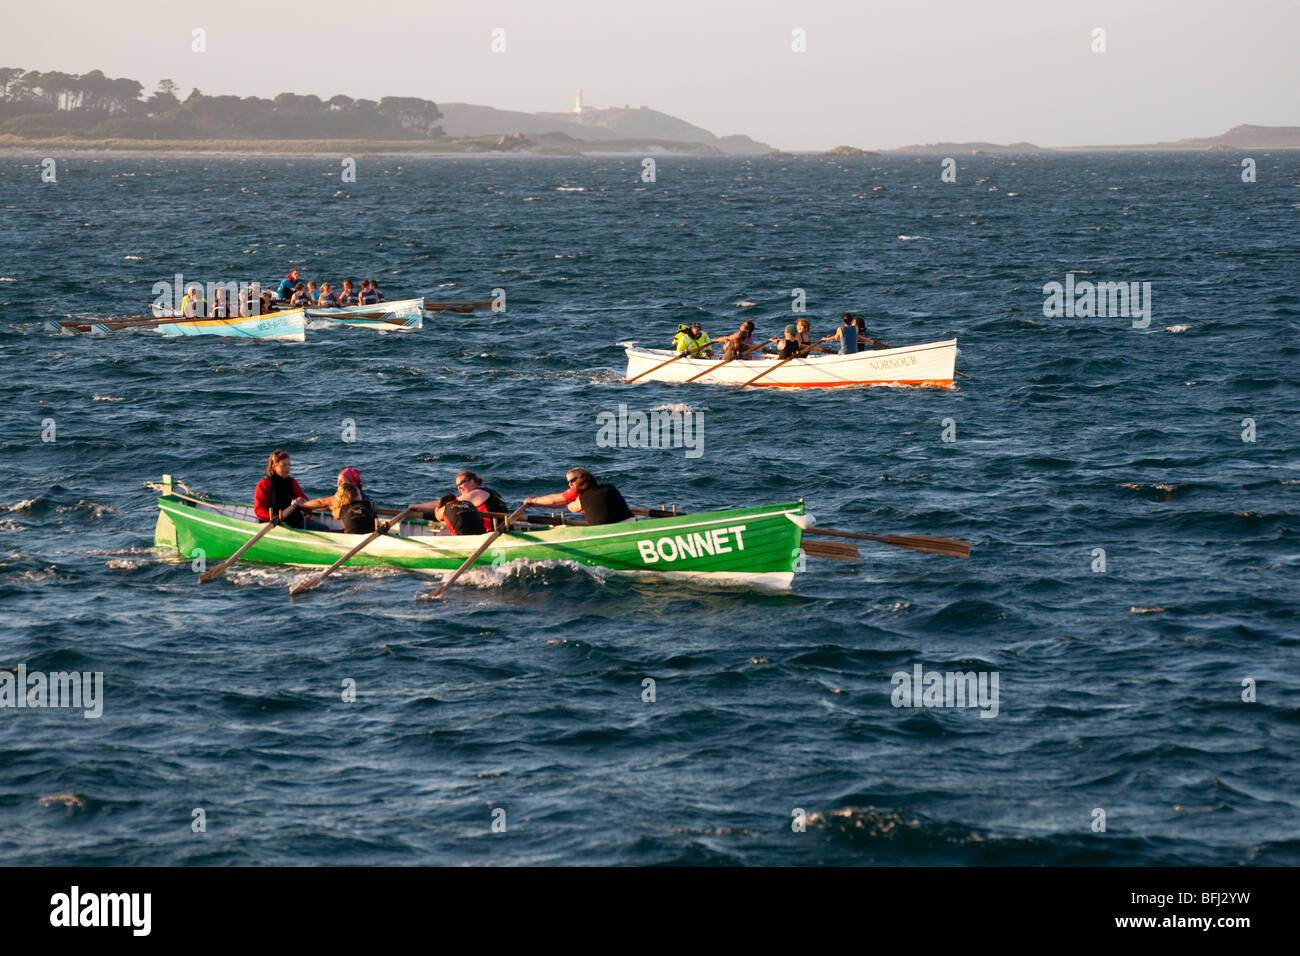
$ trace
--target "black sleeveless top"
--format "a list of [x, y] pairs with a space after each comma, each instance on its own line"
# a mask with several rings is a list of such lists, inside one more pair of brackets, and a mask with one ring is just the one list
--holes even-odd
[[465, 501], [456, 500], [446, 503], [443, 512], [443, 521], [454, 535], [476, 535], [484, 533], [483, 517], [477, 508]]
[[[507, 514], [511, 514], [511, 509], [504, 499], [496, 492], [491, 489], [483, 489], [488, 492], [489, 497], [482, 507], [482, 510]], [[505, 519], [493, 519], [484, 517], [485, 525], [491, 530], [494, 521], [502, 521]]]
[[340, 509], [339, 518], [343, 526], [343, 532], [350, 534], [368, 534], [374, 532], [376, 528], [376, 513], [373, 505], [369, 498], [363, 496]]
[[595, 525], [619, 522], [633, 517], [620, 492], [613, 485], [598, 485], [580, 493], [579, 498], [587, 524]]

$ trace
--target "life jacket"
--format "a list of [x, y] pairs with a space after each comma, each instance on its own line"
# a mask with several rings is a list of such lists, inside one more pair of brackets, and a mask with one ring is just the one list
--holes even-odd
[[491, 533], [494, 529], [494, 519], [486, 516], [486, 512], [494, 512], [506, 514], [510, 514], [510, 508], [501, 496], [493, 490], [484, 488], [489, 496], [482, 505], [477, 506], [477, 510], [485, 514], [483, 521], [485, 531]]
[[206, 299], [202, 298], [201, 294], [197, 297], [188, 291], [182, 299], [181, 308], [182, 315], [186, 317], [206, 317]]
[[375, 531], [376, 521], [376, 513], [373, 505], [369, 498], [363, 496], [359, 499], [354, 501], [340, 509], [339, 518], [343, 526], [343, 532], [350, 534], [368, 534]]
[[633, 516], [620, 492], [613, 485], [597, 485], [578, 494], [586, 522], [591, 525], [607, 524], [627, 520]]
[[374, 289], [368, 289], [360, 293], [358, 297], [358, 304], [363, 305], [371, 305], [380, 302], [379, 295]]
[[702, 331], [698, 338], [693, 337], [688, 330], [683, 330], [677, 334], [673, 341], [675, 350], [679, 352], [690, 352], [694, 349], [693, 357], [708, 357], [712, 349], [700, 348], [710, 342], [708, 334]]
[[[284, 478], [277, 475], [269, 475], [268, 509], [273, 517], [289, 507], [297, 496], [295, 490], [295, 481], [292, 477]], [[301, 529], [305, 523], [305, 517], [300, 508], [281, 521], [288, 526]]]
[[338, 307], [340, 303], [337, 296], [333, 293], [319, 296], [316, 303], [318, 307], [323, 308]]
[[339, 293], [339, 306], [349, 306], [357, 304], [355, 291], [347, 291]]
[[443, 507], [443, 519], [444, 523], [453, 535], [475, 535], [483, 533], [483, 521], [476, 508], [467, 502], [454, 499]]

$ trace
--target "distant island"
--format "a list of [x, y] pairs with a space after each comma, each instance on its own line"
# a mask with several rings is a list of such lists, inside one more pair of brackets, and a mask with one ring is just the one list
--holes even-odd
[[282, 93], [271, 99], [204, 94], [196, 88], [182, 100], [176, 83], [165, 78], [148, 98], [138, 80], [106, 77], [99, 69], [82, 75], [0, 67], [0, 147], [192, 151], [337, 152], [341, 149], [374, 152], [506, 153], [541, 155], [596, 155], [612, 153], [682, 153], [702, 155], [760, 155], [773, 147], [741, 135], [719, 137], [690, 123], [642, 106], [601, 109], [583, 108], [580, 95], [575, 109], [566, 113], [522, 113], [460, 103], [440, 104], [414, 97], [387, 97], [375, 100]]
[[970, 153], [1008, 153], [1111, 150], [1116, 151], [1188, 149], [1300, 148], [1300, 127], [1290, 126], [1273, 127], [1250, 125], [1238, 125], [1225, 133], [1214, 137], [1180, 139], [1176, 141], [1145, 144], [1043, 147], [1027, 142], [1021, 142], [1004, 145], [984, 142], [949, 142], [901, 147], [889, 152], [936, 154]]

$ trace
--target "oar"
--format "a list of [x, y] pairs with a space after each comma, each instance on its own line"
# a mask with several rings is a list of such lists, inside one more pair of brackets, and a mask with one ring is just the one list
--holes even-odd
[[232, 556], [206, 572], [200, 576], [199, 583], [204, 583], [223, 575], [230, 566], [268, 532], [281, 523], [284, 518], [290, 515], [299, 507], [295, 501], [278, 516], [274, 517], [262, 528], [244, 545], [237, 550]]
[[970, 558], [970, 542], [962, 540], [920, 535], [875, 535], [815, 527], [804, 530], [804, 535], [821, 535], [870, 540], [902, 548], [962, 558]]
[[494, 304], [492, 300], [477, 301], [464, 303], [450, 302], [432, 302], [423, 299], [423, 308], [427, 311], [442, 311], [446, 310], [457, 311], [472, 311], [476, 308], [489, 308]]
[[[687, 383], [694, 381], [741, 357], [742, 356], [736, 356], [730, 359], [725, 359], [717, 364], [702, 371], [684, 381]], [[742, 351], [742, 355], [755, 350], [761, 349], [763, 345], [769, 343], [762, 343], [762, 344], [749, 347]], [[777, 340], [773, 339], [768, 342], [776, 341]]]
[[503, 525], [491, 534], [487, 538], [473, 554], [449, 577], [429, 597], [435, 599], [441, 597], [451, 586], [488, 548], [493, 542], [508, 530], [510, 524], [521, 517], [529, 505], [523, 504], [507, 518]]
[[795, 359], [793, 357], [783, 360], [779, 360], [770, 367], [759, 374], [752, 379], [739, 386], [740, 389], [747, 387], [771, 372]]
[[410, 509], [401, 512], [390, 521], [379, 524], [374, 532], [369, 535], [361, 542], [340, 558], [332, 565], [318, 575], [306, 577], [291, 587], [290, 596], [295, 596], [303, 591], [316, 586], [328, 576], [377, 538], [386, 534], [395, 526], [400, 526], [400, 521], [410, 513]]
[[630, 384], [648, 375], [669, 364], [690, 356], [694, 353], [704, 348], [711, 347], [714, 343], [708, 342], [697, 346], [651, 368], [630, 379], [627, 379], [624, 384]]

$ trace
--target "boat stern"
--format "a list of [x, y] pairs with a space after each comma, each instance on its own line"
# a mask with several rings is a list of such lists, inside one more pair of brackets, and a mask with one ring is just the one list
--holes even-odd
[[[159, 513], [155, 529], [154, 548], [179, 551], [176, 526], [164, 509], [159, 508]], [[163, 475], [161, 484], [152, 486], [160, 492], [160, 500], [173, 494], [173, 480], [171, 475]]]

